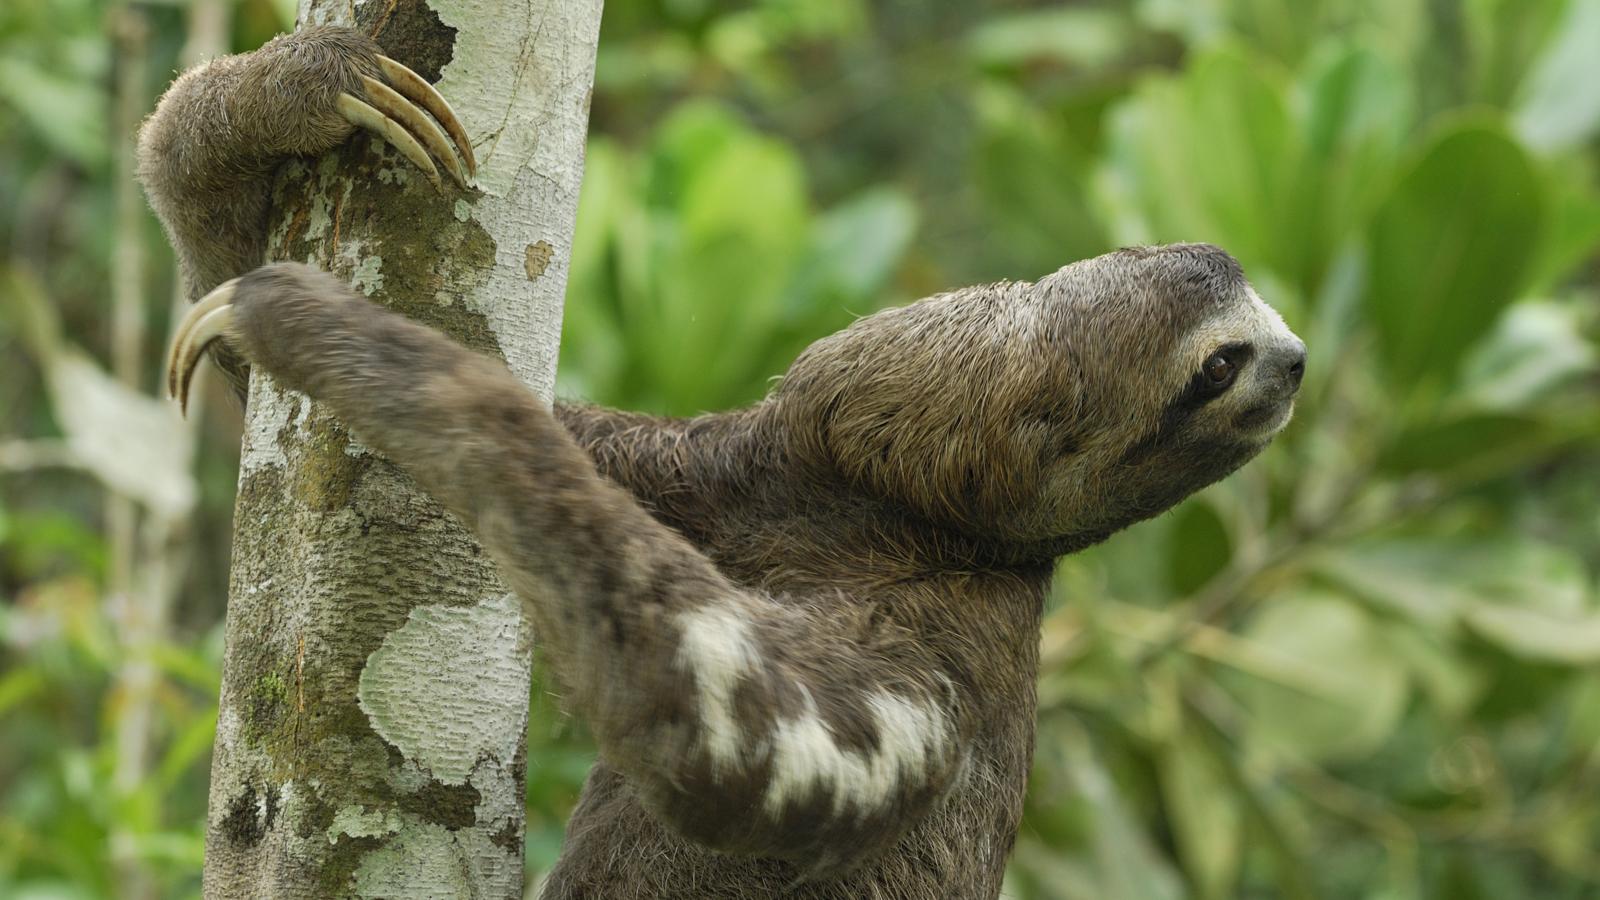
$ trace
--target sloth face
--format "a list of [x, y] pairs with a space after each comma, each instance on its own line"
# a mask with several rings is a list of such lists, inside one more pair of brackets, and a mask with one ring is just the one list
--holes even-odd
[[[1049, 477], [1055, 525], [1074, 531], [1107, 532], [1162, 512], [1195, 491], [1231, 473], [1259, 452], [1288, 423], [1304, 369], [1306, 347], [1250, 286], [1232, 256], [1207, 244], [1124, 250], [1058, 272], [1060, 319], [1081, 333], [1086, 321], [1097, 322], [1106, 340], [1087, 342], [1082, 360], [1091, 374], [1078, 380], [1084, 430], [1081, 453], [1058, 460]], [[1120, 345], [1135, 350], [1120, 366], [1106, 350]]]
[[771, 400], [797, 457], [844, 477], [855, 489], [903, 506], [934, 520], [1005, 541], [1072, 548], [1094, 542], [1127, 525], [1157, 514], [1247, 462], [1288, 422], [1304, 365], [1305, 347], [1257, 295], [1230, 254], [1208, 244], [1126, 249], [1067, 266], [1035, 283], [1006, 283], [965, 289], [873, 315], [813, 345], [797, 360]]
[[1116, 463], [1129, 469], [1129, 511], [1153, 515], [1179, 502], [1189, 494], [1229, 474], [1259, 452], [1289, 421], [1304, 369], [1305, 345], [1287, 329], [1279, 316], [1246, 285], [1244, 296], [1205, 320], [1180, 342], [1169, 384], [1186, 374], [1179, 366], [1189, 363], [1188, 376], [1160, 409], [1154, 426], [1126, 446]]

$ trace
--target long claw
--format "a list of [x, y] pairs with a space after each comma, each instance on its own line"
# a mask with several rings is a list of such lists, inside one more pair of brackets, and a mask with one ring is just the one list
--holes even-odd
[[466, 177], [446, 135], [427, 115], [386, 84], [367, 76], [361, 76], [366, 89], [368, 102], [387, 117], [404, 127], [425, 146], [432, 156], [443, 163], [455, 181], [464, 189], [467, 185]]
[[169, 396], [176, 397], [179, 380], [179, 361], [189, 359], [191, 365], [204, 347], [190, 351], [186, 345], [197, 322], [216, 310], [230, 303], [239, 279], [235, 278], [221, 284], [190, 307], [181, 318], [174, 331], [173, 342], [169, 350], [166, 366]]
[[464, 128], [447, 101], [434, 87], [414, 71], [386, 56], [378, 55], [377, 61], [385, 77], [398, 93], [422, 107], [432, 114], [450, 135], [464, 160], [468, 174], [476, 176], [476, 164], [471, 143]]
[[373, 131], [397, 149], [422, 171], [436, 187], [442, 186], [437, 169], [421, 145], [404, 127], [366, 103], [348, 94], [341, 94], [336, 101], [339, 112], [350, 122]]
[[231, 302], [238, 279], [233, 279], [216, 288], [188, 310], [177, 326], [167, 362], [167, 378], [169, 395], [179, 401], [181, 410], [186, 414], [187, 402], [192, 378], [207, 347], [214, 341], [223, 336], [232, 316]]

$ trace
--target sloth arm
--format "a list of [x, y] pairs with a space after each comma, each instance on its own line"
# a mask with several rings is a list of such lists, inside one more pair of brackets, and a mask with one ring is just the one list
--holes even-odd
[[724, 852], [787, 858], [812, 877], [842, 872], [892, 845], [946, 791], [960, 768], [974, 724], [957, 690], [921, 644], [864, 615], [840, 615], [838, 598], [772, 598], [735, 586], [686, 540], [653, 519], [629, 494], [605, 478], [552, 413], [500, 364], [363, 299], [327, 273], [283, 262], [259, 269], [219, 291], [223, 314], [185, 324], [218, 336], [280, 381], [328, 405], [357, 435], [403, 467], [476, 533], [531, 613], [540, 644], [572, 708], [590, 723], [605, 763], [623, 774], [640, 799], [665, 825], [690, 840]]

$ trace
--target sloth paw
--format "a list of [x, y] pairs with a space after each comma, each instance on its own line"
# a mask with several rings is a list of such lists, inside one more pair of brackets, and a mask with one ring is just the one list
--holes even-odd
[[396, 148], [439, 187], [441, 164], [456, 182], [465, 187], [476, 168], [471, 142], [448, 102], [420, 75], [384, 54], [373, 39], [359, 30], [336, 26], [313, 26], [279, 37], [217, 71], [197, 70], [198, 77], [221, 79], [230, 120], [250, 152], [266, 157], [319, 155], [345, 141], [356, 127], [365, 128]]
[[375, 57], [384, 80], [361, 75], [363, 89], [361, 98], [347, 92], [339, 94], [336, 103], [339, 114], [352, 124], [370, 130], [393, 146], [422, 171], [436, 187], [440, 185], [439, 174], [432, 160], [437, 158], [459, 186], [466, 188], [469, 177], [476, 174], [476, 164], [466, 132], [448, 103], [429, 83], [411, 69], [383, 55]]

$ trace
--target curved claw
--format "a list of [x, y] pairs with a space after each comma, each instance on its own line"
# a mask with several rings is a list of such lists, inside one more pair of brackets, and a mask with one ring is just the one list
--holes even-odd
[[224, 283], [208, 294], [187, 311], [177, 326], [167, 361], [167, 380], [169, 395], [180, 402], [180, 410], [186, 414], [188, 396], [194, 373], [207, 347], [214, 341], [223, 337], [232, 317], [231, 301], [238, 282], [237, 278]]
[[467, 188], [467, 178], [445, 134], [431, 119], [389, 86], [368, 76], [361, 76], [370, 104], [390, 119], [406, 128], [410, 135], [418, 139], [435, 158], [442, 162], [458, 185]]
[[397, 149], [422, 171], [437, 188], [442, 187], [433, 159], [441, 161], [458, 185], [466, 189], [470, 177], [476, 173], [476, 163], [466, 131], [446, 100], [420, 75], [389, 57], [378, 55], [376, 61], [387, 83], [369, 76], [362, 76], [363, 98], [347, 93], [337, 97], [337, 109], [347, 121], [374, 132]]
[[419, 142], [402, 125], [356, 97], [346, 93], [337, 98], [337, 108], [344, 118], [354, 124], [374, 132], [397, 149], [422, 171], [437, 188], [441, 183], [437, 169]]
[[428, 111], [449, 133], [461, 155], [469, 175], [476, 176], [476, 164], [471, 143], [464, 128], [448, 102], [435, 88], [419, 75], [407, 67], [384, 55], [377, 55], [377, 62], [385, 78], [400, 94]]

